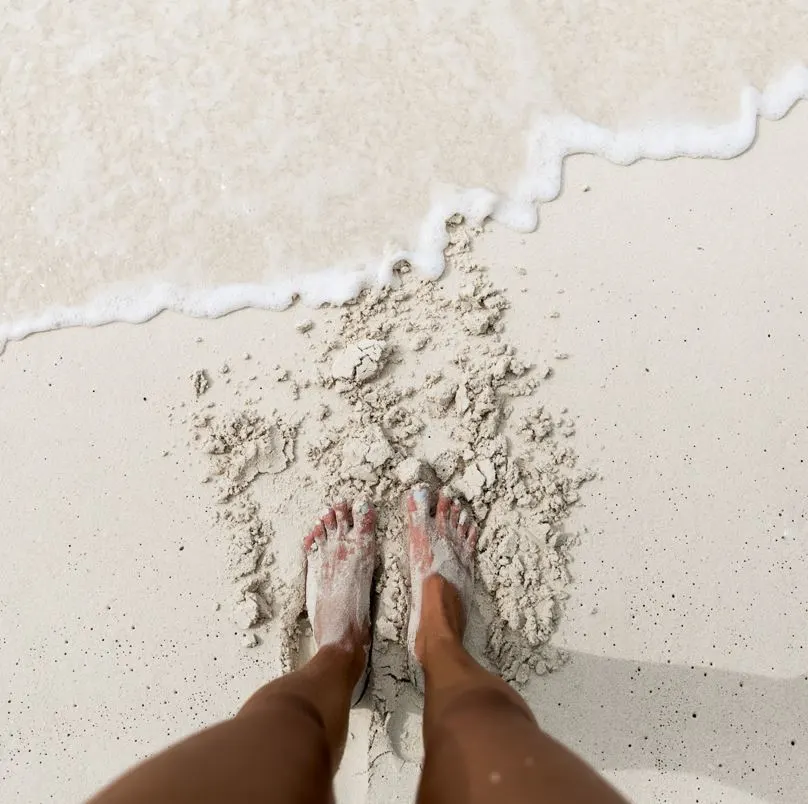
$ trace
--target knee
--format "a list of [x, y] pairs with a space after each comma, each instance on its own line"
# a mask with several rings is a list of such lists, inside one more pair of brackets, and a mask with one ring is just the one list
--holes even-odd
[[264, 740], [268, 739], [274, 744], [273, 749], [290, 758], [299, 756], [312, 773], [324, 772], [329, 773], [332, 761], [327, 730], [321, 714], [315, 706], [304, 698], [287, 692], [264, 695], [259, 691], [248, 700], [234, 718], [241, 722], [249, 721], [252, 730]]
[[297, 720], [302, 718], [307, 719], [324, 730], [325, 726], [324, 721], [319, 709], [306, 696], [297, 694], [293, 690], [283, 687], [276, 682], [265, 686], [254, 693], [243, 705], [236, 716], [240, 718], [247, 715], [262, 714], [266, 717], [273, 717], [277, 715], [290, 716]]
[[[515, 692], [503, 684], [468, 690], [459, 693], [439, 711], [433, 711], [426, 721], [424, 734], [425, 760], [418, 800], [421, 803], [447, 800], [447, 790], [452, 789], [451, 800], [481, 801], [486, 800], [536, 800], [536, 796], [514, 796], [512, 786], [517, 783], [517, 793], [528, 768], [525, 763], [539, 755], [544, 738], [530, 710]], [[506, 777], [508, 784], [494, 790], [491, 785]], [[490, 789], [492, 794], [491, 798], [479, 792]]]
[[440, 708], [425, 711], [424, 736], [425, 746], [433, 756], [452, 756], [458, 751], [465, 755], [477, 755], [485, 746], [484, 754], [503, 746], [540, 739], [542, 733], [531, 711], [517, 693], [504, 684], [499, 686], [468, 690], [459, 693]]
[[439, 718], [445, 723], [471, 720], [485, 722], [491, 722], [505, 718], [525, 722], [537, 727], [533, 714], [522, 698], [504, 682], [493, 685], [489, 685], [479, 688], [472, 688], [460, 691], [442, 706]]

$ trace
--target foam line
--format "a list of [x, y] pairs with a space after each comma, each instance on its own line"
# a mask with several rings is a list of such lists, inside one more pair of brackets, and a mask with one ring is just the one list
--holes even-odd
[[637, 129], [614, 132], [571, 115], [541, 119], [529, 133], [525, 171], [511, 195], [503, 197], [481, 188], [446, 192], [436, 201], [421, 224], [413, 249], [392, 249], [373, 262], [357, 266], [352, 270], [333, 268], [265, 284], [238, 283], [206, 288], [164, 283], [118, 287], [104, 291], [85, 305], [49, 308], [36, 315], [0, 324], [0, 354], [6, 341], [22, 339], [34, 333], [78, 326], [92, 327], [115, 322], [142, 323], [167, 310], [197, 317], [218, 317], [245, 308], [281, 310], [299, 299], [305, 306], [340, 305], [357, 296], [363, 288], [388, 282], [396, 262], [408, 260], [423, 277], [438, 278], [444, 270], [443, 251], [448, 242], [444, 222], [457, 212], [476, 225], [489, 217], [517, 231], [533, 231], [538, 224], [538, 205], [557, 199], [562, 187], [564, 158], [582, 153], [600, 156], [616, 164], [627, 165], [642, 159], [665, 160], [680, 157], [730, 159], [746, 151], [754, 143], [759, 117], [778, 121], [799, 101], [808, 99], [808, 66], [793, 66], [761, 92], [751, 86], [741, 92], [739, 118], [722, 125], [650, 124]]

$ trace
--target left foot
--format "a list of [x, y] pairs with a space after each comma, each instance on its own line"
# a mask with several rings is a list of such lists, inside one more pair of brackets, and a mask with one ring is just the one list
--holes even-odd
[[375, 559], [375, 535], [376, 511], [367, 501], [356, 501], [351, 511], [346, 503], [342, 502], [327, 510], [319, 522], [303, 541], [307, 557], [306, 594], [306, 606], [317, 646], [336, 645], [350, 652], [364, 651], [366, 658], [370, 647], [370, 596]]

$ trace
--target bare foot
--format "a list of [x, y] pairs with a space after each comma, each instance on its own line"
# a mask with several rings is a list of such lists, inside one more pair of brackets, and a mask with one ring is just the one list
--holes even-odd
[[430, 639], [436, 637], [462, 639], [472, 599], [474, 555], [477, 539], [477, 529], [467, 510], [441, 492], [438, 498], [435, 516], [430, 516], [430, 496], [427, 486], [416, 486], [407, 494], [406, 501], [408, 520], [412, 601], [408, 631], [408, 644], [410, 652], [419, 667], [423, 663]]
[[336, 645], [350, 651], [361, 649], [369, 654], [371, 630], [369, 613], [371, 588], [375, 559], [375, 539], [376, 510], [366, 501], [356, 501], [351, 510], [344, 501], [325, 511], [320, 521], [303, 541], [307, 557], [306, 604], [317, 646]]

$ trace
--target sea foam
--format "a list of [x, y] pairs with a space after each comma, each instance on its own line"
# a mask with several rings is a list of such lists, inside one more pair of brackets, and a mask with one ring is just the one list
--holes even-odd
[[349, 268], [328, 268], [287, 279], [258, 283], [238, 283], [209, 287], [163, 283], [117, 285], [100, 293], [86, 304], [50, 308], [31, 316], [0, 323], [0, 353], [8, 340], [18, 340], [39, 332], [79, 326], [93, 327], [115, 322], [142, 323], [166, 310], [197, 317], [218, 317], [246, 308], [283, 310], [298, 300], [306, 306], [339, 305], [357, 296], [364, 288], [389, 282], [395, 264], [407, 260], [424, 278], [439, 278], [444, 268], [443, 251], [447, 243], [445, 220], [458, 213], [475, 226], [489, 218], [517, 231], [528, 232], [537, 228], [540, 205], [556, 199], [562, 188], [564, 158], [577, 154], [592, 154], [624, 166], [642, 159], [666, 160], [680, 157], [730, 159], [746, 151], [756, 139], [758, 118], [778, 121], [799, 101], [808, 99], [808, 67], [800, 63], [787, 71], [761, 91], [751, 86], [741, 91], [739, 116], [731, 123], [716, 125], [653, 123], [634, 129], [613, 131], [570, 115], [541, 118], [527, 135], [527, 153], [522, 176], [507, 196], [478, 188], [443, 193], [434, 203], [420, 225], [411, 248], [391, 249], [377, 258]]

